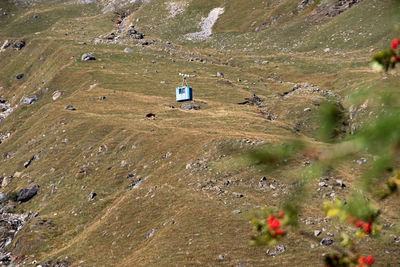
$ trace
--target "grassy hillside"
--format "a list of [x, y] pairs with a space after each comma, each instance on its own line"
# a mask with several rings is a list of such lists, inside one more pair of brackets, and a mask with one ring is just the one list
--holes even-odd
[[[321, 199], [332, 199], [331, 193], [344, 198], [363, 166], [351, 161], [331, 173], [331, 179], [341, 179], [348, 187], [320, 192], [316, 181], [309, 207], [300, 214], [304, 227], [312, 236], [313, 230], [325, 228], [321, 236], [309, 238], [303, 235], [291, 234], [281, 242], [287, 250], [273, 258], [262, 248], [249, 247], [251, 232], [248, 218], [252, 210], [262, 205], [278, 206], [293, 187], [296, 169], [312, 159], [312, 155], [302, 155], [294, 166], [270, 173], [255, 167], [240, 156], [247, 151], [264, 144], [281, 144], [298, 137], [308, 142], [324, 146], [317, 136], [319, 105], [328, 98], [344, 105], [344, 114], [348, 118], [350, 105], [347, 95], [365, 89], [398, 91], [398, 72], [389, 75], [373, 72], [368, 65], [372, 52], [384, 48], [398, 32], [400, 3], [394, 0], [383, 1], [365, 0], [338, 16], [330, 18], [312, 14], [320, 6], [317, 1], [298, 12], [298, 1], [189, 1], [181, 13], [171, 18], [165, 1], [154, 0], [148, 3], [135, 3], [113, 13], [103, 13], [101, 4], [79, 5], [74, 1], [43, 1], [32, 5], [1, 1], [0, 8], [15, 16], [0, 16], [0, 46], [6, 40], [26, 40], [26, 46], [19, 50], [10, 47], [0, 54], [0, 98], [6, 99], [14, 108], [14, 112], [0, 123], [0, 134], [12, 133], [1, 144], [0, 176], [11, 181], [0, 191], [8, 194], [33, 184], [41, 185], [38, 194], [29, 202], [16, 204], [14, 213], [30, 212], [39, 215], [30, 219], [7, 248], [15, 255], [26, 257], [21, 266], [36, 266], [32, 261], [64, 260], [75, 266], [246, 266], [322, 265], [321, 255], [334, 251], [335, 247], [319, 246], [319, 240], [331, 233], [337, 238], [341, 226], [325, 219], [320, 207]], [[380, 203], [386, 225], [379, 240], [370, 240], [361, 245], [366, 254], [373, 252], [378, 266], [399, 264], [400, 246], [392, 238], [397, 234], [391, 224], [399, 225], [398, 201]], [[199, 22], [215, 7], [224, 7], [225, 11], [213, 27], [213, 35], [203, 43], [185, 40], [184, 34], [200, 31]], [[195, 103], [201, 110], [183, 110], [175, 100], [175, 87], [181, 83], [179, 73], [190, 74], [189, 82], [194, 90]], [[144, 36], [143, 40], [124, 38], [108, 41], [99, 37], [119, 29], [123, 32], [131, 22]], [[372, 100], [366, 110], [360, 110], [352, 123], [358, 124], [375, 114]], [[264, 101], [260, 105], [237, 105], [254, 93]], [[21, 103], [22, 96], [39, 98], [32, 106]], [[90, 52], [97, 60], [82, 62], [80, 56]], [[256, 32], [257, 27], [278, 17], [282, 18]], [[124, 12], [125, 21], [119, 27], [114, 21]], [[284, 97], [279, 95], [293, 89], [297, 85], [301, 89]], [[156, 120], [146, 120], [146, 113], [156, 113]], [[51, 99], [55, 90], [63, 94], [56, 100]], [[258, 184], [263, 175], [267, 178], [265, 187]], [[34, 156], [34, 160], [26, 169], [23, 164]], [[87, 200], [91, 191], [97, 194], [92, 200]], [[24, 73], [23, 79], [15, 79], [19, 73]], [[217, 72], [223, 72], [224, 78], [216, 77]], [[128, 46], [134, 53], [124, 53]], [[71, 104], [76, 110], [65, 110]]]

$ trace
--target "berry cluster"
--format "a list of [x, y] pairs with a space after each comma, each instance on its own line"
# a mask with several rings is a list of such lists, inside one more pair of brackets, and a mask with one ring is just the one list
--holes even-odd
[[362, 229], [365, 234], [370, 234], [371, 232], [372, 226], [372, 222], [368, 222], [368, 223], [354, 219], [354, 218], [349, 217], [348, 222], [349, 220], [349, 223], [353, 224], [358, 228]]
[[390, 69], [394, 69], [397, 63], [400, 63], [400, 54], [398, 50], [399, 47], [400, 37], [399, 38], [395, 38], [391, 41], [390, 45], [390, 49], [383, 50], [377, 53], [373, 56], [373, 62], [372, 66], [377, 69], [382, 69], [386, 71], [386, 72]]
[[394, 38], [391, 43], [391, 48], [394, 53], [393, 52], [392, 62], [400, 62], [400, 59], [398, 53], [396, 51], [397, 47], [398, 49], [399, 41], [400, 37], [398, 38]]
[[361, 256], [358, 258], [358, 263], [357, 267], [362, 267], [371, 266], [373, 264], [374, 260], [372, 255], [368, 255], [367, 257]]
[[280, 236], [284, 234], [283, 230], [279, 227], [281, 227], [281, 224], [279, 220], [280, 219], [284, 217], [284, 212], [282, 211], [280, 211], [276, 217], [271, 213], [267, 219], [266, 221], [268, 226], [270, 230], [269, 232], [272, 238], [273, 236], [274, 238]]

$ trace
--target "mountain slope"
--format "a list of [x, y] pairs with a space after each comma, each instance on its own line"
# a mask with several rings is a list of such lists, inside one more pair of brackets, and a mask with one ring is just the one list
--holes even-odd
[[[34, 259], [39, 263], [64, 261], [74, 266], [161, 266], [186, 265], [267, 266], [307, 265], [336, 248], [319, 245], [320, 240], [331, 233], [338, 237], [338, 226], [324, 218], [319, 206], [322, 199], [332, 199], [331, 193], [343, 198], [352, 186], [357, 173], [364, 166], [352, 161], [329, 174], [332, 186], [317, 191], [318, 181], [314, 186], [310, 205], [300, 215], [305, 228], [311, 235], [315, 229], [327, 229], [320, 237], [311, 238], [293, 233], [281, 242], [287, 250], [272, 258], [264, 249], [250, 247], [248, 243], [251, 233], [248, 218], [254, 208], [261, 206], [279, 206], [290, 191], [295, 190], [296, 170], [311, 160], [313, 155], [302, 155], [294, 166], [267, 174], [240, 156], [247, 151], [265, 144], [281, 144], [298, 137], [308, 142], [324, 146], [317, 136], [319, 105], [328, 98], [344, 106], [343, 113], [348, 119], [350, 106], [347, 93], [369, 88], [398, 90], [398, 73], [387, 76], [371, 71], [368, 65], [372, 51], [383, 48], [397, 31], [399, 2], [365, 0], [335, 16], [326, 16], [320, 11], [332, 9], [333, 1], [311, 1], [299, 9], [299, 1], [180, 1], [172, 15], [170, 1], [153, 0], [149, 1], [29, 1], [2, 1], [0, 6], [8, 15], [0, 16], [0, 43], [25, 41], [25, 45], [20, 51], [10, 46], [0, 53], [0, 96], [14, 109], [10, 116], [0, 121], [1, 150], [0, 173], [3, 180], [2, 192], [9, 195], [33, 184], [41, 186], [36, 196], [24, 203], [8, 203], [7, 208], [17, 214], [30, 213], [30, 217], [5, 250], [22, 259], [22, 266], [35, 266]], [[399, 245], [393, 241], [394, 229], [384, 228], [381, 240], [373, 240], [361, 245], [366, 253], [376, 252], [376, 263], [398, 264]], [[189, 82], [194, 90], [195, 106], [200, 106], [200, 110], [184, 110], [175, 100], [175, 87], [181, 83], [179, 73], [190, 74]], [[212, 26], [213, 34], [205, 41], [195, 42], [185, 39], [186, 34], [201, 31], [200, 23], [215, 7], [225, 9]], [[345, 132], [357, 127], [376, 110], [372, 100], [367, 109], [357, 108], [357, 118], [346, 121]], [[396, 203], [382, 202], [380, 207], [388, 224], [399, 224]], [[29, 105], [23, 103], [22, 97], [37, 97], [37, 102]], [[81, 61], [84, 53], [91, 53], [97, 60]], [[339, 178], [349, 187], [341, 189], [333, 184]], [[145, 119], [148, 113], [156, 114], [156, 120]], [[61, 96], [53, 101], [54, 92], [60, 92]], [[71, 104], [76, 110], [64, 109]]]

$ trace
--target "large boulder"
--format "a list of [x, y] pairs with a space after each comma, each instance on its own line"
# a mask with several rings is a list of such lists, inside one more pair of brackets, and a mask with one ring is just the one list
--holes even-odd
[[17, 201], [22, 202], [26, 202], [33, 198], [37, 193], [39, 189], [39, 185], [36, 184], [31, 186], [20, 190], [17, 195]]

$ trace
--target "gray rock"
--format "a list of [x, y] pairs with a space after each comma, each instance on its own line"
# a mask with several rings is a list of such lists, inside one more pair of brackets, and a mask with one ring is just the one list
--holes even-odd
[[53, 101], [57, 100], [62, 94], [62, 92], [60, 91], [55, 91], [52, 96]]
[[201, 108], [200, 106], [189, 103], [185, 103], [181, 105], [181, 108], [184, 110], [200, 110]]
[[146, 234], [146, 239], [149, 239], [150, 238], [156, 233], [157, 229], [153, 229]]
[[18, 49], [16, 50], [21, 50], [25, 45], [26, 44], [25, 41], [18, 41], [14, 43], [13, 48]]
[[22, 202], [26, 202], [33, 198], [37, 193], [39, 189], [39, 185], [36, 184], [31, 186], [20, 190], [17, 194], [17, 201]]
[[141, 185], [142, 181], [140, 177], [139, 179], [134, 180], [133, 182], [128, 185], [128, 187], [133, 188], [137, 188]]
[[310, 112], [311, 110], [311, 108], [305, 108], [304, 111], [306, 112]]
[[321, 231], [319, 230], [314, 230], [314, 236], [316, 236], [316, 237], [320, 235], [321, 233]]
[[35, 158], [33, 155], [29, 160], [24, 163], [24, 167], [27, 168], [32, 162]]
[[336, 180], [336, 182], [340, 187], [344, 188], [347, 186], [340, 180]]
[[97, 193], [93, 192], [92, 192], [88, 195], [88, 199], [89, 201], [92, 200], [96, 197]]
[[129, 179], [135, 177], [136, 173], [137, 172], [132, 172], [134, 173], [131, 173], [127, 175], [127, 179]]
[[220, 78], [224, 78], [224, 74], [221, 72], [217, 72], [217, 75], [216, 76]]
[[324, 182], [320, 182], [319, 185], [321, 187], [327, 187], [328, 185]]
[[38, 101], [38, 98], [36, 96], [29, 98], [31, 97], [25, 97], [25, 95], [22, 99], [23, 103], [29, 105], [34, 103]]
[[171, 152], [168, 152], [161, 158], [165, 159], [169, 158], [172, 154]]
[[1, 192], [0, 193], [0, 203], [1, 203], [7, 199], [7, 195]]
[[64, 108], [67, 110], [70, 110], [73, 111], [77, 109], [71, 105], [68, 105]]
[[17, 75], [16, 74], [16, 79], [22, 79], [24, 76], [24, 74], [22, 73]]
[[238, 198], [242, 198], [245, 196], [243, 194], [235, 192], [233, 192], [234, 196]]
[[236, 214], [240, 214], [241, 212], [241, 210], [233, 210], [233, 213]]
[[253, 101], [258, 102], [262, 102], [262, 101], [257, 95], [253, 94], [250, 96]]
[[87, 61], [96, 60], [96, 58], [90, 54], [85, 53], [85, 54], [82, 55], [81, 60], [83, 61]]
[[275, 247], [275, 250], [281, 253], [285, 252], [286, 250], [285, 246], [283, 245], [279, 245]]
[[324, 238], [320, 241], [320, 245], [329, 246], [333, 244], [334, 242], [334, 240], [330, 238]]
[[219, 261], [220, 260], [224, 260], [225, 256], [221, 254], [218, 256]]
[[124, 51], [126, 53], [134, 53], [134, 51], [130, 48], [125, 48]]

